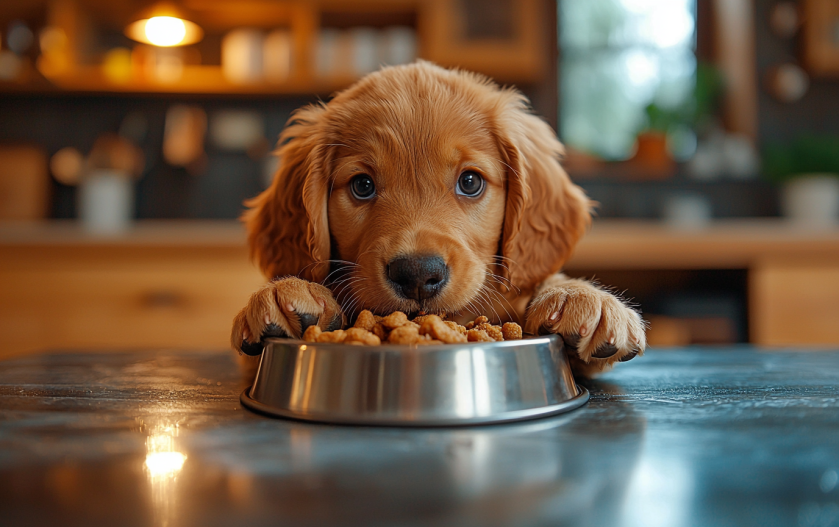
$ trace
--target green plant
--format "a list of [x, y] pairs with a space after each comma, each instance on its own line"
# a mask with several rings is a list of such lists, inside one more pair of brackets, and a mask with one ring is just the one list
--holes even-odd
[[721, 101], [725, 86], [723, 75], [717, 67], [708, 63], [699, 63], [697, 67], [696, 80], [693, 97], [694, 103], [692, 118], [692, 124], [697, 133], [708, 126], [719, 115]]
[[651, 103], [645, 108], [646, 118], [646, 125], [642, 131], [645, 132], [658, 132], [664, 134], [668, 133], [675, 125], [681, 124], [684, 120], [682, 113], [676, 109], [672, 110], [662, 108], [655, 103]]
[[700, 63], [697, 67], [694, 89], [691, 97], [681, 105], [670, 108], [665, 108], [654, 102], [645, 107], [646, 121], [641, 131], [651, 131], [663, 133], [671, 133], [675, 127], [687, 126], [698, 132], [708, 125], [718, 113], [720, 97], [723, 91], [723, 81], [722, 74], [715, 66], [705, 63]]
[[787, 181], [803, 174], [814, 173], [825, 173], [836, 174], [839, 178], [839, 136], [821, 136], [809, 135], [800, 137], [789, 143], [769, 143], [763, 149], [763, 170], [766, 176], [771, 180], [779, 183]]

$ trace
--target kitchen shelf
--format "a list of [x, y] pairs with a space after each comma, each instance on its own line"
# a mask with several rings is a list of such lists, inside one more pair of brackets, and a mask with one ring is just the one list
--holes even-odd
[[[720, 219], [703, 228], [685, 229], [674, 228], [658, 221], [614, 219], [595, 219], [590, 232], [584, 236], [566, 267], [570, 269], [744, 269], [759, 260], [791, 258], [815, 261], [824, 259], [839, 263], [839, 227], [817, 229], [800, 226], [779, 218]], [[16, 246], [171, 246], [246, 247], [246, 235], [243, 225], [237, 220], [139, 220], [126, 232], [110, 235], [92, 234], [84, 230], [78, 222], [70, 220], [52, 220], [39, 222], [0, 222], [0, 248]]]
[[172, 82], [157, 81], [153, 79], [131, 80], [124, 82], [116, 82], [105, 76], [100, 66], [94, 65], [77, 66], [72, 73], [55, 76], [49, 79], [42, 78], [28, 83], [0, 83], [0, 91], [8, 93], [42, 93], [47, 92], [84, 94], [93, 93], [138, 94], [185, 94], [208, 95], [289, 95], [308, 94], [327, 95], [351, 85], [357, 78], [348, 76], [317, 80], [291, 79], [282, 83], [263, 82], [244, 84], [235, 84], [226, 79], [220, 66], [202, 65], [185, 65], [180, 79]]
[[[46, 11], [33, 19], [62, 29], [68, 37], [66, 71], [43, 75], [34, 67], [34, 56], [24, 57], [23, 72], [17, 81], [0, 81], [0, 93], [141, 94], [248, 95], [327, 95], [350, 85], [361, 76], [337, 73], [328, 77], [315, 73], [314, 62], [318, 33], [323, 28], [377, 27], [410, 24], [416, 32], [418, 56], [447, 67], [458, 67], [486, 74], [501, 82], [524, 85], [541, 82], [550, 70], [548, 24], [543, 23], [546, 0], [522, 0], [509, 4], [512, 37], [469, 39], [465, 19], [471, 19], [465, 5], [454, 0], [326, 0], [306, 2], [290, 1], [243, 0], [234, 4], [215, 0], [188, 0], [185, 4], [195, 15], [195, 21], [216, 38], [233, 29], [247, 27], [266, 29], [286, 28], [291, 32], [294, 70], [288, 80], [281, 83], [262, 82], [235, 84], [226, 79], [216, 58], [199, 65], [186, 63], [178, 81], [163, 82], [147, 76], [139, 78], [136, 71], [123, 83], [107, 77], [98, 61], [109, 45], [91, 49], [80, 44], [80, 36], [92, 27], [108, 37], [107, 42], [122, 41], [121, 30], [131, 19], [131, 10], [124, 6], [103, 4], [100, 0], [80, 0], [74, 3], [57, 2], [45, 7]], [[0, 7], [0, 17], [7, 11]]]

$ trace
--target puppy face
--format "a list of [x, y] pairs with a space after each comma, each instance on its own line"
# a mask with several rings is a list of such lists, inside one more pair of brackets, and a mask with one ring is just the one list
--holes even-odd
[[558, 271], [589, 223], [589, 201], [578, 187], [572, 184], [558, 162], [563, 150], [551, 128], [529, 112], [526, 99], [514, 90], [502, 89], [481, 76], [443, 69], [423, 61], [410, 65], [386, 68], [359, 81], [327, 103], [298, 109], [280, 138], [280, 167], [270, 188], [246, 203], [250, 208], [244, 216], [252, 255], [269, 279], [290, 274], [329, 285], [349, 316], [365, 307], [376, 312], [405, 311], [488, 312], [501, 293], [515, 291], [530, 292], [550, 274]]
[[504, 218], [506, 173], [497, 142], [480, 105], [470, 104], [462, 94], [436, 92], [437, 84], [423, 85], [402, 86], [398, 97], [374, 88], [345, 103], [340, 114], [332, 121], [335, 149], [331, 164], [328, 218], [332, 239], [333, 256], [359, 265], [333, 264], [338, 301], [382, 312], [401, 311], [457, 312], [480, 301], [479, 294], [487, 281], [497, 252]]

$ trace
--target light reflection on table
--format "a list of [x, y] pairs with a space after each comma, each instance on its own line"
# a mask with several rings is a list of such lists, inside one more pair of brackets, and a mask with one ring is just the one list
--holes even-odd
[[145, 466], [152, 489], [152, 498], [155, 515], [156, 524], [166, 527], [170, 524], [175, 515], [177, 478], [182, 469], [187, 458], [185, 454], [177, 450], [177, 438], [180, 427], [176, 424], [167, 423], [153, 426], [149, 431], [149, 435], [146, 441], [147, 452], [145, 460]]

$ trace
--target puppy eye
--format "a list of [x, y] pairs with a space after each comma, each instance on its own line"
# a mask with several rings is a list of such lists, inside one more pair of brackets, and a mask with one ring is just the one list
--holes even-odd
[[372, 198], [375, 194], [376, 191], [374, 182], [370, 176], [366, 174], [359, 174], [352, 179], [350, 185], [353, 196], [357, 199], [364, 200]]
[[470, 197], [476, 197], [483, 191], [485, 184], [484, 180], [478, 173], [471, 171], [465, 171], [460, 175], [457, 183], [456, 192], [459, 195]]

